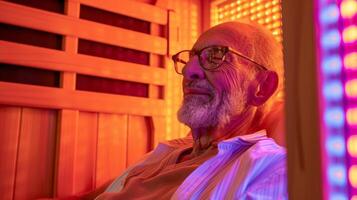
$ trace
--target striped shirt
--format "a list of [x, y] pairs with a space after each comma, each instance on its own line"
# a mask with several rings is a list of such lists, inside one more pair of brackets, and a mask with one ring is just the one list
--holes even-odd
[[[204, 162], [185, 178], [183, 182], [174, 193], [171, 199], [271, 199], [287, 199], [286, 154], [285, 149], [277, 144], [271, 139], [266, 137], [266, 132], [263, 130], [253, 134], [234, 137], [218, 143], [218, 153]], [[192, 138], [188, 137], [167, 142], [160, 143], [156, 149], [145, 157], [141, 162], [131, 167], [119, 177], [107, 188], [106, 192], [119, 192], [123, 189], [126, 179], [130, 173], [141, 168], [155, 164], [171, 155], [179, 149], [186, 149], [193, 145]]]

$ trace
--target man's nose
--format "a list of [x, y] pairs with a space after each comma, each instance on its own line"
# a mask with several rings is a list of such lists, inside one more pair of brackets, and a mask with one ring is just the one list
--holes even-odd
[[195, 57], [191, 58], [184, 68], [183, 70], [183, 74], [185, 78], [190, 79], [201, 79], [205, 78], [205, 74], [204, 70], [200, 65], [199, 59], [198, 56], [193, 56]]

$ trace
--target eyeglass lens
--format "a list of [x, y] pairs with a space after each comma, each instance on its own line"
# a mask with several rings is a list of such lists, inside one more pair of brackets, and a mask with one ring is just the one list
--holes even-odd
[[[199, 54], [199, 61], [203, 68], [208, 70], [215, 69], [222, 63], [225, 57], [226, 52], [224, 48], [214, 47], [208, 47], [210, 48], [205, 48], [195, 54]], [[183, 51], [178, 54], [176, 58], [175, 66], [176, 70], [181, 75], [186, 64], [194, 54], [190, 51]]]

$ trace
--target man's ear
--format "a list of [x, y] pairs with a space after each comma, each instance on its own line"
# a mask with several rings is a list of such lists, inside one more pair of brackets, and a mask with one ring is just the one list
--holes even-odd
[[251, 100], [251, 104], [255, 106], [259, 106], [263, 104], [273, 95], [276, 90], [278, 86], [278, 76], [276, 72], [268, 70], [257, 74], [257, 87], [254, 94], [252, 96]]

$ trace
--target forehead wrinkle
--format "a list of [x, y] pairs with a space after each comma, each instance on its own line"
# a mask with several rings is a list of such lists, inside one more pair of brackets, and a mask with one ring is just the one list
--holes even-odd
[[209, 30], [202, 35], [201, 36], [194, 45], [193, 49], [201, 49], [208, 46], [215, 45], [221, 45], [230, 47], [246, 56], [251, 57], [254, 55], [254, 50], [252, 42], [248, 35], [248, 34], [238, 31], [229, 29], [220, 28], [220, 29], [216, 28], [216, 29]]

